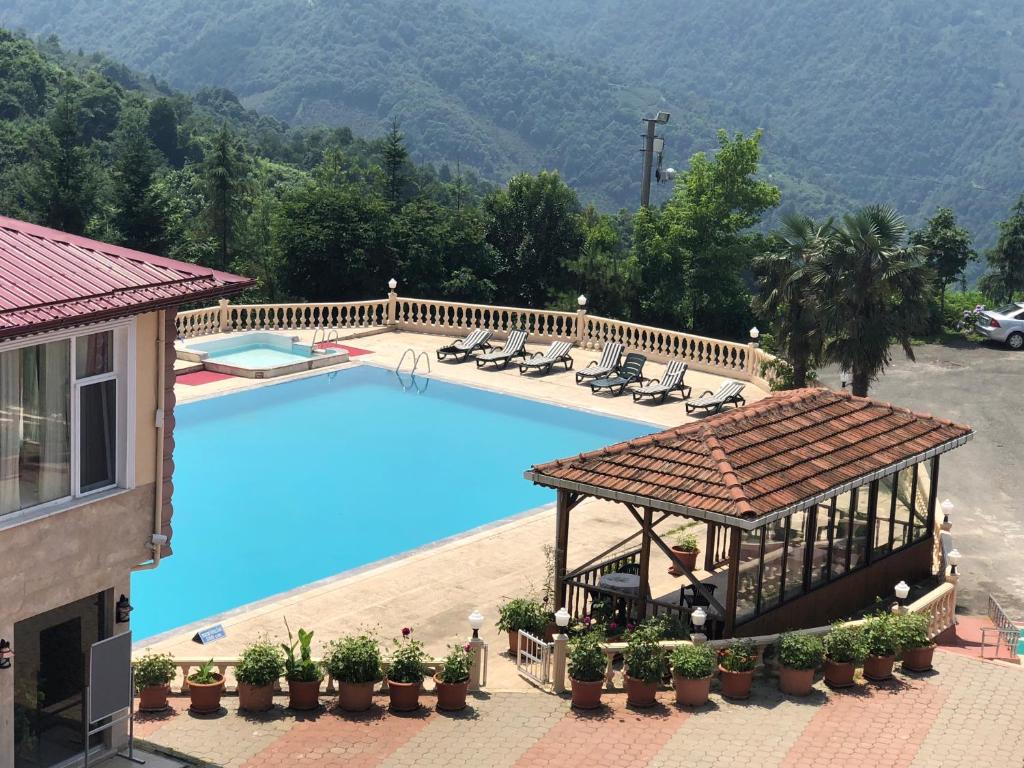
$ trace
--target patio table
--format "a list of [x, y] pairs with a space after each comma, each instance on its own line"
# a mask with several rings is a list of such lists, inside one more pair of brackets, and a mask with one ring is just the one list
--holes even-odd
[[640, 582], [640, 576], [637, 574], [625, 573], [610, 573], [602, 575], [599, 582], [599, 587], [631, 594], [639, 594]]

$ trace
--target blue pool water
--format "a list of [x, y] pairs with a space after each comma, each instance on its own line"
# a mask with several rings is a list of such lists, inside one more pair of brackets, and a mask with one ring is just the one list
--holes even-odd
[[404, 390], [392, 370], [368, 365], [183, 405], [176, 408], [173, 553], [158, 569], [133, 575], [133, 633], [138, 640], [554, 501], [554, 491], [534, 486], [521, 475], [531, 465], [655, 431], [649, 424], [610, 418], [434, 380], [417, 379], [421, 390]]

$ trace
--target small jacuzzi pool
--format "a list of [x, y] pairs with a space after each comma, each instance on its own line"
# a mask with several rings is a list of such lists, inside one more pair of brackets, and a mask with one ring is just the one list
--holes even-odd
[[250, 378], [269, 378], [346, 362], [349, 358], [347, 351], [335, 349], [312, 349], [310, 345], [299, 343], [299, 337], [263, 331], [250, 331], [224, 338], [207, 341], [179, 343], [176, 348], [176, 357], [181, 360], [201, 363], [206, 370]]

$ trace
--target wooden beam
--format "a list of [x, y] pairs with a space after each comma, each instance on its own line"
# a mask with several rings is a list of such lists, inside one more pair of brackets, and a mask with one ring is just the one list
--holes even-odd
[[[639, 563], [640, 573], [640, 585], [639, 596], [644, 607], [650, 596], [649, 576], [650, 572], [650, 549], [652, 532], [653, 510], [649, 507], [645, 507], [642, 522], [642, 537]], [[644, 616], [640, 616], [641, 620], [646, 617], [646, 611]]]
[[709, 521], [706, 524], [706, 542], [704, 556], [704, 570], [709, 572], [713, 570], [714, 564], [716, 529], [716, 524]]
[[554, 577], [553, 594], [556, 604], [554, 609], [556, 610], [565, 604], [565, 585], [567, 562], [567, 552], [569, 528], [569, 514], [573, 504], [569, 492], [559, 489], [557, 493], [556, 510], [556, 522], [554, 556]]
[[730, 532], [730, 546], [726, 600], [725, 623], [724, 633], [726, 637], [732, 637], [734, 631], [737, 602], [738, 576], [741, 536], [739, 530], [734, 528]]

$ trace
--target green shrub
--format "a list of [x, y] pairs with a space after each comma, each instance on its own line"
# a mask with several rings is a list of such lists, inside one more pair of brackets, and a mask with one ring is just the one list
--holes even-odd
[[438, 677], [442, 682], [450, 684], [462, 683], [469, 679], [473, 659], [470, 644], [449, 646], [449, 652], [445, 657], [441, 668], [438, 672]]
[[177, 669], [172, 656], [165, 654], [146, 653], [132, 663], [134, 674], [135, 687], [140, 690], [148, 687], [168, 685], [174, 679]]
[[627, 633], [626, 638], [627, 647], [623, 656], [628, 675], [636, 679], [642, 680], [647, 683], [652, 683], [660, 681], [666, 673], [667, 661], [665, 651], [659, 644], [661, 636], [661, 628], [657, 625], [648, 624], [638, 626]]
[[382, 678], [382, 662], [378, 642], [373, 638], [364, 634], [335, 640], [328, 644], [324, 665], [329, 674], [338, 682], [358, 684], [377, 682]]
[[604, 679], [605, 675], [607, 659], [601, 645], [601, 638], [598, 632], [586, 632], [570, 641], [568, 652], [568, 669], [570, 678], [582, 682], [595, 682]]
[[870, 617], [865, 620], [863, 628], [867, 654], [881, 657], [895, 655], [897, 648], [896, 637], [891, 614], [882, 613]]
[[198, 669], [187, 678], [188, 682], [201, 685], [208, 685], [216, 682], [220, 676], [219, 673], [215, 672], [213, 658], [200, 665]]
[[817, 669], [822, 663], [824, 656], [824, 646], [821, 638], [813, 635], [790, 633], [782, 633], [777, 643], [777, 650], [779, 662], [785, 667], [798, 670]]
[[522, 597], [510, 600], [499, 607], [499, 620], [497, 624], [498, 630], [515, 632], [521, 630], [539, 636], [545, 631], [548, 621], [548, 615], [542, 603], [534, 599]]
[[250, 685], [260, 687], [274, 683], [284, 672], [285, 657], [280, 647], [266, 640], [260, 640], [249, 645], [243, 650], [235, 670], [236, 679], [240, 682]]
[[752, 641], [748, 639], [740, 639], [727, 648], [723, 649], [719, 654], [719, 663], [724, 670], [732, 672], [742, 672], [754, 670], [757, 664], [757, 655], [755, 647]]
[[[298, 628], [298, 640], [293, 642], [293, 637], [287, 622], [285, 621], [289, 642], [280, 646], [285, 656], [284, 667], [286, 680], [293, 682], [316, 682], [322, 679], [321, 665], [311, 659], [311, 643], [314, 632], [306, 632], [303, 628]], [[294, 655], [297, 648], [299, 652], [299, 656]]]
[[693, 534], [681, 533], [676, 538], [676, 548], [684, 552], [698, 552], [699, 550], [697, 537]]
[[420, 641], [412, 639], [411, 634], [412, 630], [408, 628], [402, 630], [403, 638], [394, 640], [394, 648], [387, 669], [387, 680], [402, 683], [421, 683], [428, 672], [426, 662], [428, 658]]
[[866, 643], [863, 630], [857, 626], [849, 626], [841, 622], [836, 622], [823, 639], [823, 643], [826, 657], [835, 663], [852, 663], [857, 664], [863, 661], [867, 653]]
[[895, 645], [898, 650], [911, 650], [930, 646], [932, 642], [929, 631], [930, 621], [928, 615], [921, 613], [906, 613], [892, 616], [891, 621]]
[[677, 676], [688, 679], [701, 679], [710, 676], [715, 670], [717, 659], [715, 651], [704, 643], [699, 645], [685, 645], [677, 647], [672, 653], [670, 659], [671, 668]]

